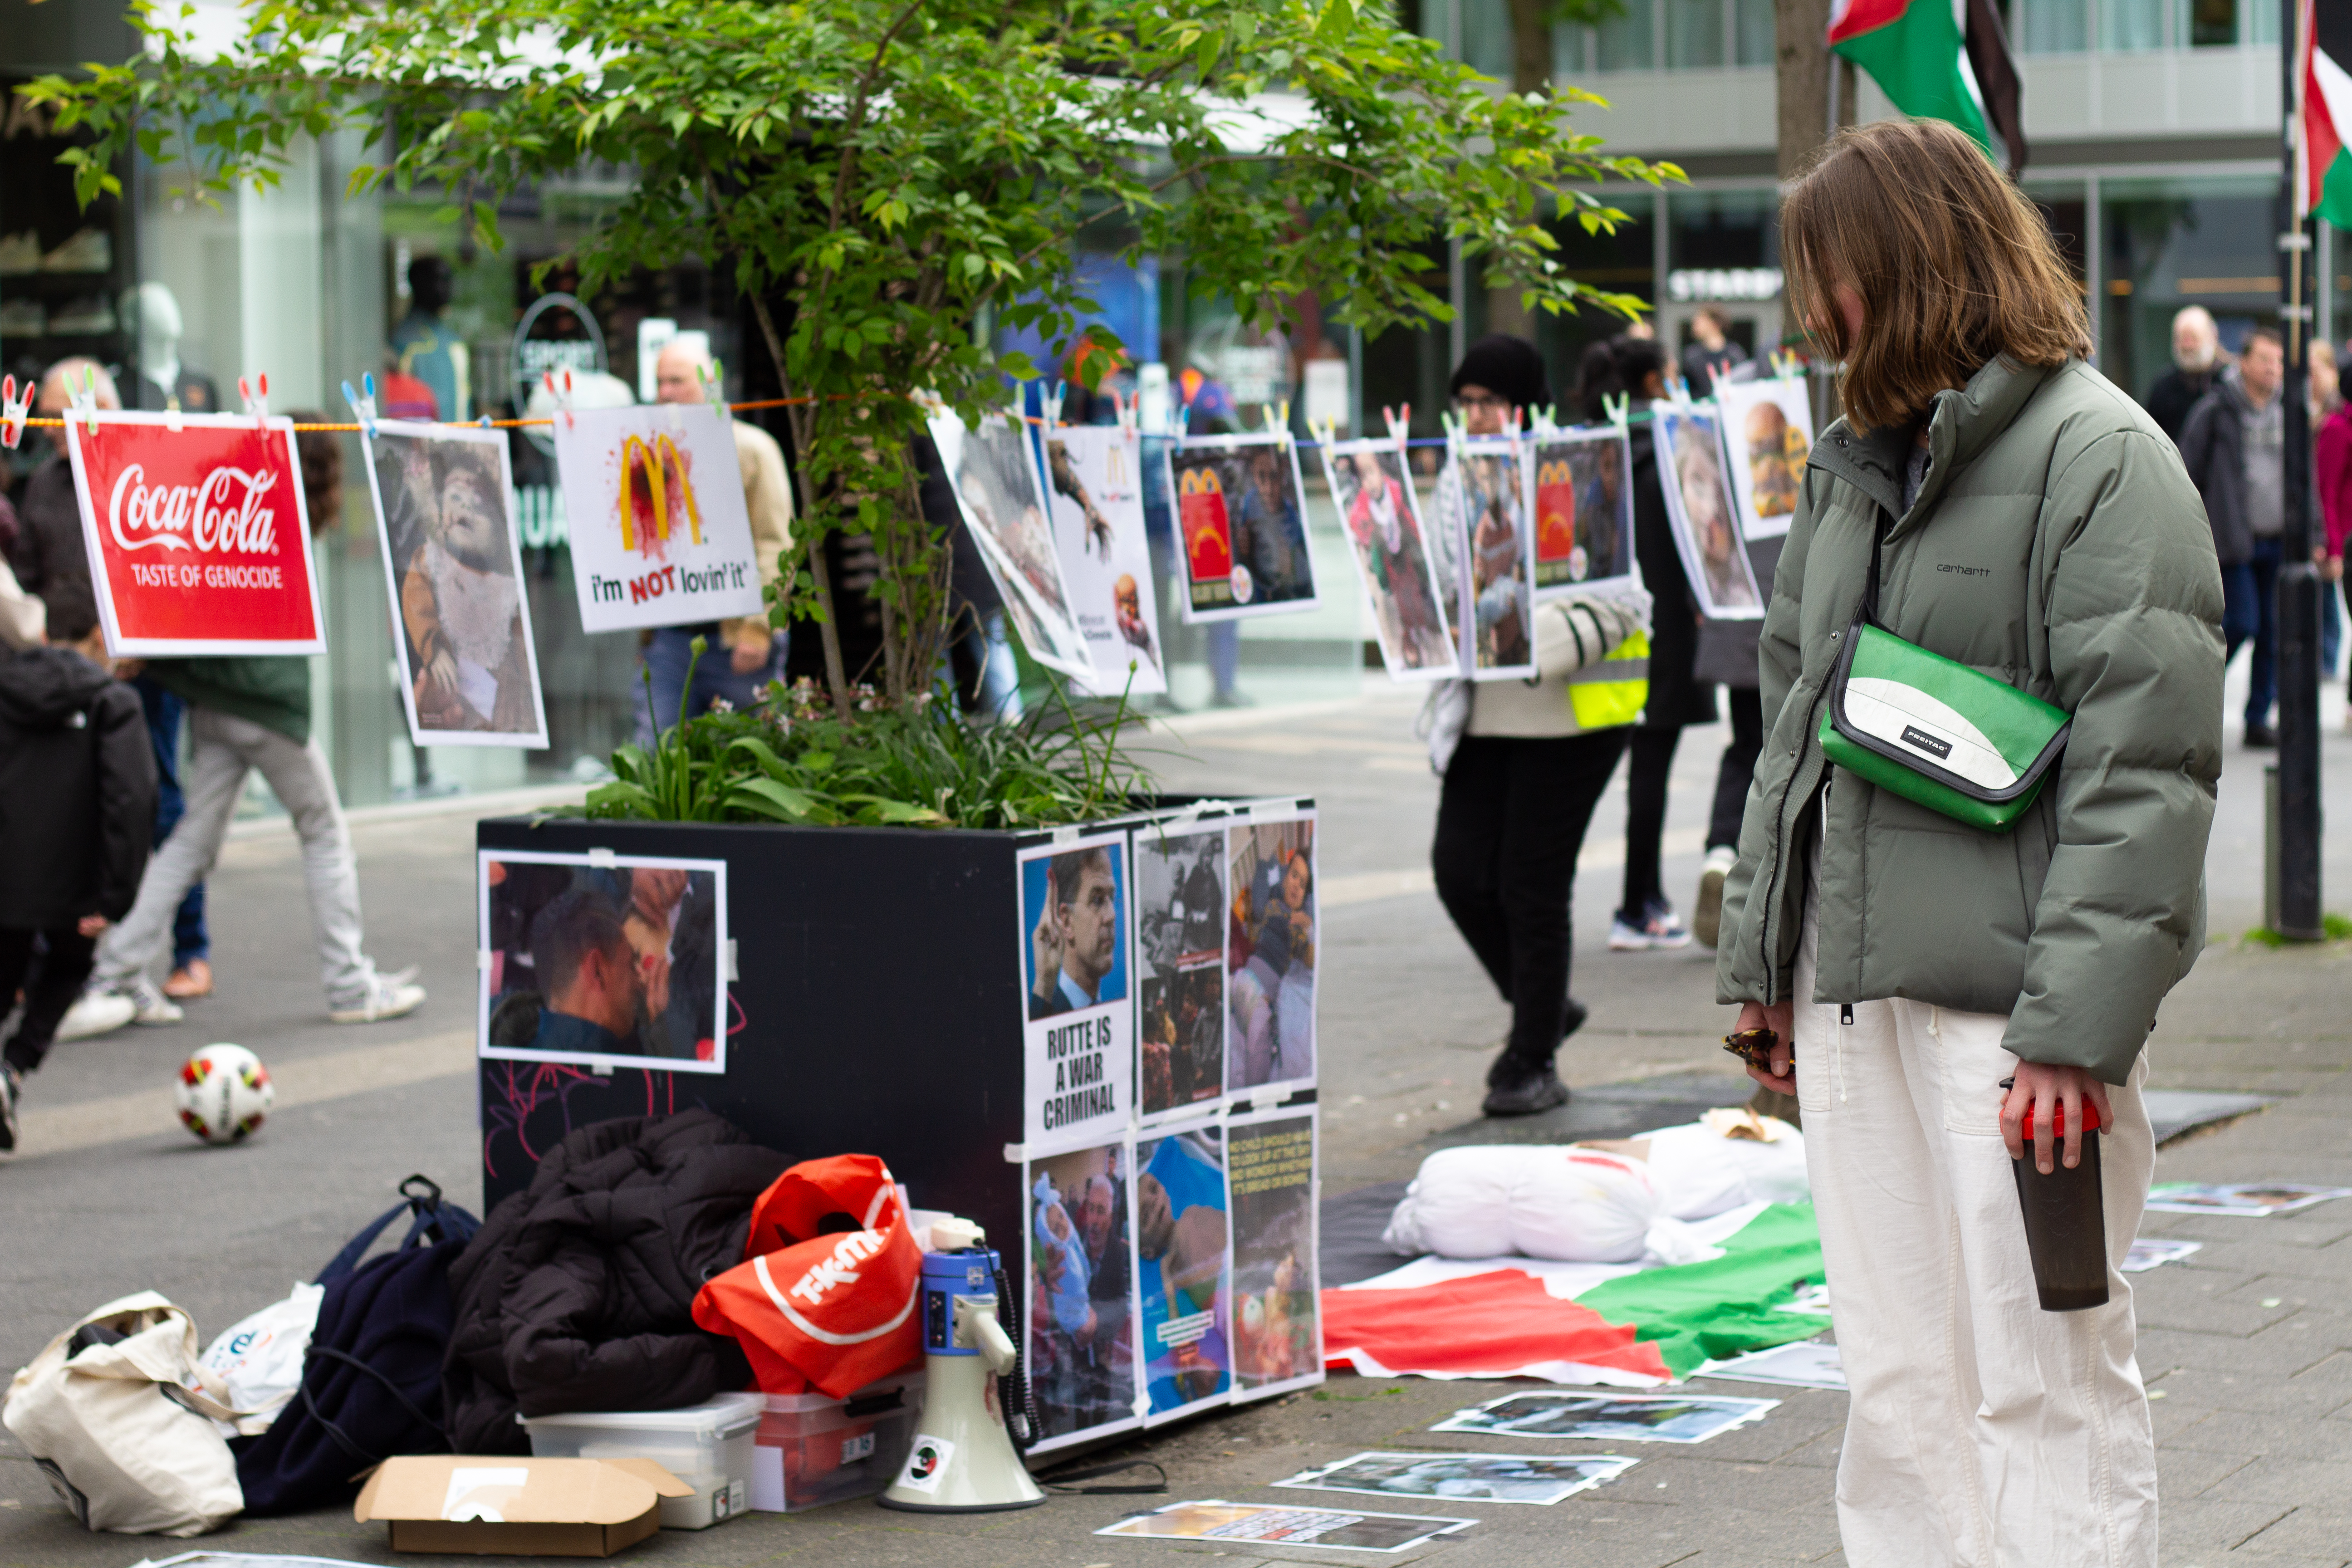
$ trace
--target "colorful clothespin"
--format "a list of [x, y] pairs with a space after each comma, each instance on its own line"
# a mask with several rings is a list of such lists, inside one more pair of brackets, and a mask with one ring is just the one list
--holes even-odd
[[240, 377], [237, 384], [243, 404], [243, 414], [265, 424], [268, 418], [268, 384], [266, 373], [261, 373], [251, 385], [246, 377]]
[[1410, 405], [1404, 405], [1393, 410], [1384, 405], [1381, 411], [1386, 428], [1401, 453], [1406, 450], [1409, 439], [1410, 423]]
[[1603, 394], [1602, 398], [1603, 412], [1608, 420], [1621, 435], [1627, 433], [1630, 424], [1631, 393], [1618, 394]]
[[708, 367], [698, 365], [695, 370], [703, 390], [705, 404], [712, 408], [722, 424], [731, 419], [733, 414], [725, 398], [723, 361], [713, 360]]
[[20, 397], [16, 378], [11, 374], [0, 379], [0, 447], [14, 450], [18, 447], [37, 389], [37, 383], [29, 377], [24, 384]]
[[1057, 381], [1050, 383], [1040, 382], [1038, 389], [1041, 426], [1049, 432], [1061, 423], [1061, 413], [1067, 387], [1066, 383]]
[[543, 384], [554, 403], [556, 409], [562, 413], [567, 429], [576, 428], [572, 407], [573, 384], [572, 373], [568, 367], [559, 373], [553, 369], [543, 373]]
[[1289, 424], [1290, 404], [1286, 398], [1279, 404], [1261, 404], [1261, 412], [1264, 429], [1270, 433], [1277, 430], [1287, 429]]
[[1118, 426], [1130, 437], [1139, 435], [1140, 395], [1133, 399], [1127, 398], [1115, 386], [1110, 393], [1114, 405], [1115, 416]]
[[1173, 434], [1180, 440], [1185, 437], [1189, 429], [1189, 419], [1192, 405], [1188, 402], [1180, 402], [1173, 410]]
[[341, 389], [360, 425], [363, 439], [373, 439], [376, 434], [376, 411], [373, 373], [362, 375], [363, 393], [355, 392], [348, 379], [341, 384]]
[[89, 435], [93, 438], [98, 435], [99, 425], [94, 366], [84, 364], [82, 387], [69, 392], [71, 406], [68, 416], [68, 420], [78, 416], [84, 419]]
[[1556, 423], [1557, 407], [1553, 404], [1528, 409], [1531, 432], [1539, 439], [1548, 437], [1557, 433], [1559, 427]]
[[1328, 416], [1318, 425], [1310, 421], [1308, 426], [1309, 442], [1327, 448], [1337, 446], [1339, 439], [1335, 419]]
[[1792, 384], [1803, 378], [1804, 367], [1802, 360], [1795, 352], [1775, 349], [1769, 353], [1769, 363], [1776, 377], [1784, 383]]
[[184, 428], [182, 407], [177, 394], [167, 394], [164, 410], [166, 428], [173, 434], [181, 433]]

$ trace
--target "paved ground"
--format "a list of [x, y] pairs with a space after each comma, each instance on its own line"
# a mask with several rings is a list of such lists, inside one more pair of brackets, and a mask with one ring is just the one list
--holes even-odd
[[[356, 1031], [324, 1025], [293, 841], [266, 835], [237, 840], [213, 886], [223, 992], [175, 1029], [135, 1031], [62, 1048], [33, 1083], [24, 1155], [0, 1172], [0, 1365], [18, 1365], [74, 1316], [114, 1296], [152, 1285], [189, 1307], [207, 1333], [310, 1275], [413, 1169], [437, 1175], [472, 1201], [470, 819], [453, 816], [372, 822], [358, 830], [372, 945], [381, 963], [422, 963], [434, 999], [412, 1019]], [[1227, 794], [1311, 790], [1324, 808], [1326, 1192], [1409, 1175], [1430, 1141], [1471, 1137], [1480, 1079], [1505, 1016], [1428, 892], [1425, 853], [1435, 794], [1402, 698], [1383, 695], [1314, 713], [1252, 713], [1190, 726], [1168, 782]], [[2146, 1233], [2204, 1241], [2194, 1258], [2137, 1278], [2143, 1366], [2158, 1398], [2166, 1564], [2347, 1563], [2352, 1552], [2352, 1199], [2285, 1218], [2250, 1222], [2155, 1215]], [[2268, 1111], [2175, 1145], [2159, 1157], [2161, 1179], [2352, 1181], [2352, 943], [2277, 952], [2229, 940], [2260, 920], [2260, 759], [2233, 750], [2210, 868], [2217, 942], [2164, 1011], [2153, 1048], [2157, 1084], [2287, 1095]], [[1844, 1396], [1796, 1391], [1763, 1424], [1685, 1450], [1626, 1447], [1643, 1461], [1616, 1484], [1549, 1508], [1360, 1502], [1397, 1511], [1468, 1514], [1482, 1522], [1434, 1552], [1465, 1563], [1646, 1565], [1840, 1561], [1830, 1495]], [[701, 1535], [664, 1534], [637, 1554], [688, 1563], [1139, 1564], [1187, 1548], [1091, 1538], [1138, 1500], [1060, 1497], [1027, 1514], [934, 1524], [854, 1503], [804, 1517], [753, 1516]], [[1169, 1469], [1171, 1497], [1333, 1501], [1265, 1488], [1271, 1479], [1369, 1447], [1487, 1447], [1426, 1426], [1505, 1385], [1337, 1379], [1322, 1391], [1192, 1424], [1137, 1446]], [[1622, 858], [1622, 791], [1603, 805], [1582, 861], [1576, 990], [1594, 1014], [1562, 1059], [1572, 1084], [1723, 1070], [1707, 955], [1603, 952]], [[190, 1047], [228, 1038], [259, 1048], [280, 1082], [279, 1110], [252, 1146], [225, 1152], [198, 1149], [170, 1123], [170, 1070]], [[11, 1439], [0, 1443], [0, 1563], [118, 1568], [174, 1546], [80, 1532]], [[238, 1525], [206, 1545], [389, 1562], [378, 1537], [334, 1513]], [[1669, 889], [1686, 901], [1722, 732], [1685, 734], [1667, 831]], [[2334, 820], [2352, 822], [2352, 739], [2327, 742]], [[2339, 837], [2325, 868], [2336, 909], [2352, 909], [2352, 836]]]

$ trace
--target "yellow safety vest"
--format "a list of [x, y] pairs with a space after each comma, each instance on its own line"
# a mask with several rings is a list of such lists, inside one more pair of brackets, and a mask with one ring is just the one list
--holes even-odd
[[1635, 632], [1600, 661], [1569, 675], [1565, 682], [1570, 708], [1580, 731], [1594, 731], [1631, 724], [1638, 719], [1647, 699], [1650, 641], [1646, 633]]

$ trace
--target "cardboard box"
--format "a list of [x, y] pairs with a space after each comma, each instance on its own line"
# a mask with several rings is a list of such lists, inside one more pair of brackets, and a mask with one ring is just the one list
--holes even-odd
[[658, 1464], [647, 1459], [561, 1459], [443, 1455], [389, 1458], [372, 1474], [353, 1509], [355, 1521], [387, 1522], [389, 1546], [393, 1551], [491, 1555], [560, 1555], [605, 1557], [657, 1531], [661, 1500], [694, 1491]]

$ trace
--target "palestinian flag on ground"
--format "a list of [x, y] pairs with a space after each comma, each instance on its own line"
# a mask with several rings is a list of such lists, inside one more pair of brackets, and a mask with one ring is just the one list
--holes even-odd
[[1643, 1386], [1680, 1380], [1708, 1361], [1811, 1338], [1829, 1327], [1826, 1317], [1786, 1310], [1798, 1287], [1824, 1278], [1817, 1228], [1811, 1206], [1758, 1204], [1692, 1226], [1723, 1254], [1714, 1259], [1675, 1267], [1570, 1265], [1525, 1259], [1503, 1268], [1427, 1258], [1357, 1285], [1322, 1291], [1327, 1365], [1366, 1374], [1485, 1378], [1535, 1375], [1553, 1381]]
[[2011, 59], [1997, 9], [1989, 0], [1832, 0], [1828, 47], [1868, 73], [1903, 114], [1948, 121], [1990, 148], [1988, 118], [2008, 144], [2012, 176], [2022, 168], [2025, 155], [2018, 75]]
[[2340, 228], [2352, 229], [2352, 8], [2339, 4], [2320, 5], [2303, 0], [2298, 35], [2303, 58], [2299, 79], [2300, 118], [2298, 127], [2299, 163], [2296, 200], [2296, 218], [2315, 213]]

